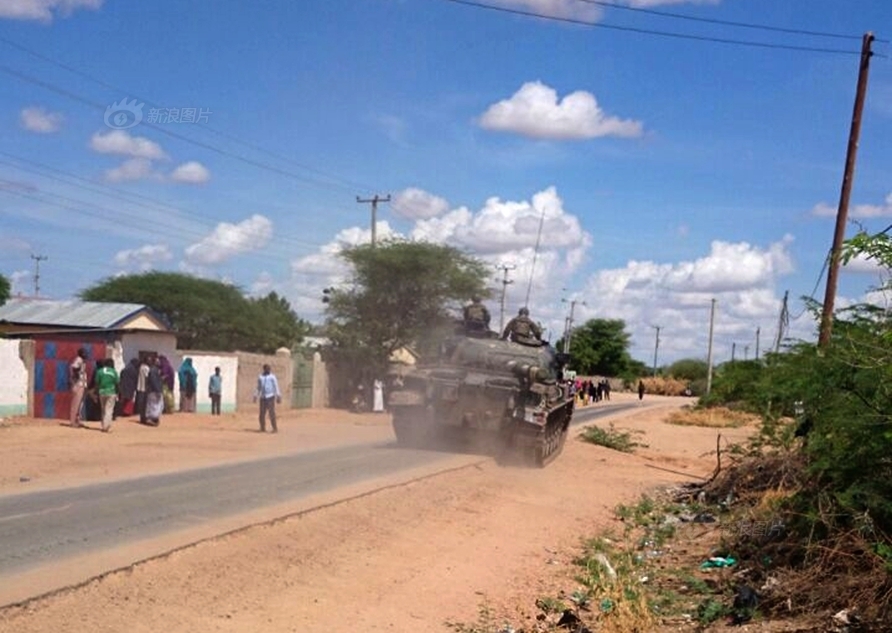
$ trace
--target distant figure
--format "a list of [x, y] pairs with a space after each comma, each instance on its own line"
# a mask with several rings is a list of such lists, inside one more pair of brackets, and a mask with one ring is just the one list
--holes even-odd
[[195, 412], [195, 407], [197, 387], [197, 381], [198, 375], [193, 365], [192, 357], [186, 357], [183, 361], [178, 371], [179, 384], [180, 388], [180, 412]]
[[472, 302], [464, 307], [463, 312], [464, 325], [466, 333], [475, 334], [481, 334], [488, 331], [491, 318], [489, 311], [481, 301], [480, 297], [476, 295], [472, 297]]
[[259, 416], [260, 432], [265, 432], [266, 428], [266, 417], [269, 412], [272, 433], [277, 433], [276, 412], [276, 403], [281, 403], [281, 394], [276, 376], [271, 372], [271, 368], [269, 364], [264, 364], [262, 370], [262, 374], [258, 377], [257, 388], [254, 398], [255, 403], [259, 400], [260, 405], [259, 410]]
[[119, 381], [119, 377], [117, 372], [114, 367], [114, 361], [111, 359], [105, 359], [100, 361], [100, 366], [96, 373], [96, 387], [98, 392], [102, 414], [101, 421], [101, 430], [106, 433], [110, 431], [114, 417], [114, 413], [117, 396]]
[[150, 366], [151, 356], [144, 356], [141, 360], [137, 377], [136, 396], [135, 404], [136, 412], [139, 416], [139, 422], [142, 424], [147, 424], [146, 408], [147, 406], [147, 389], [150, 370]]
[[645, 392], [645, 386], [642, 380], [639, 380], [638, 387], [638, 396], [639, 400], [642, 400]]
[[159, 365], [162, 381], [162, 391], [164, 406], [164, 413], [167, 414], [173, 413], [175, 409], [174, 402], [174, 390], [176, 373], [168, 358], [163, 354], [159, 356]]
[[502, 334], [502, 339], [508, 340], [527, 345], [540, 345], [542, 333], [541, 329], [529, 316], [529, 310], [525, 306], [519, 309], [518, 316], [511, 319], [506, 326]]
[[77, 354], [74, 360], [69, 364], [69, 382], [71, 386], [71, 400], [69, 416], [69, 422], [72, 427], [84, 427], [81, 411], [88, 382], [88, 374], [86, 360], [87, 356], [87, 352], [86, 348], [82, 347], [77, 350]]
[[373, 407], [372, 411], [376, 413], [384, 413], [383, 383], [380, 379], [375, 379], [373, 383]]
[[134, 401], [136, 393], [140, 362], [137, 358], [132, 358], [129, 363], [120, 373], [119, 379], [120, 397], [118, 409], [119, 415], [126, 416], [134, 415], [135, 409], [135, 405]]
[[146, 382], [146, 407], [145, 412], [146, 424], [153, 426], [159, 426], [164, 407], [163, 398], [163, 382], [161, 374], [160, 361], [154, 354], [148, 361], [149, 370]]
[[220, 367], [215, 367], [215, 371], [213, 375], [210, 376], [208, 389], [211, 403], [211, 415], [221, 415], [222, 378]]

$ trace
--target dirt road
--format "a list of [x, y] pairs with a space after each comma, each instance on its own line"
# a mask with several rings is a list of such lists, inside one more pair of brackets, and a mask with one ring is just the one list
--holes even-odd
[[[431, 478], [422, 475], [339, 504], [319, 497], [311, 507], [279, 521], [265, 515], [254, 526], [157, 557], [53, 595], [0, 611], [0, 630], [35, 633], [68, 630], [189, 633], [196, 631], [446, 631], [446, 620], [473, 623], [482, 604], [499, 613], [523, 613], [532, 618], [534, 598], [572, 587], [571, 562], [580, 539], [611, 525], [614, 506], [656, 486], [686, 479], [658, 467], [697, 475], [707, 474], [714, 464], [715, 430], [663, 424], [664, 415], [684, 401], [648, 397], [641, 408], [614, 417], [617, 427], [644, 430], [648, 447], [631, 456], [570, 439], [562, 455], [545, 470], [505, 467], [484, 458]], [[354, 416], [318, 411], [288, 413], [277, 436], [257, 434], [250, 417], [169, 416], [157, 430], [121, 421], [110, 435], [64, 428], [44, 422], [6, 425], [0, 428], [0, 494], [158, 472], [391, 437], [387, 416]]]

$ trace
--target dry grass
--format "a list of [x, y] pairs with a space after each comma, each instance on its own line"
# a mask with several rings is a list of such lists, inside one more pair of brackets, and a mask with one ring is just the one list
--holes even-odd
[[751, 425], [757, 425], [760, 421], [759, 416], [741, 411], [735, 411], [722, 407], [700, 409], [689, 407], [685, 407], [669, 414], [666, 420], [669, 424], [718, 428], [724, 428], [731, 427], [736, 428]]
[[[647, 377], [640, 379], [644, 384], [647, 394], [657, 395], [678, 396], [685, 395], [685, 391], [689, 386], [689, 381], [668, 377], [659, 376], [655, 377]], [[631, 386], [632, 390], [637, 389], [637, 383]]]

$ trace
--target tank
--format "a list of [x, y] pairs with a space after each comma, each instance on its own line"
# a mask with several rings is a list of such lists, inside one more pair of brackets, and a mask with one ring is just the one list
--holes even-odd
[[422, 362], [394, 377], [388, 396], [388, 404], [392, 413], [394, 431], [399, 445], [423, 448], [436, 446], [445, 437], [481, 442], [485, 446], [506, 448], [533, 465], [543, 467], [557, 457], [564, 445], [574, 407], [574, 400], [561, 380], [561, 371], [566, 359], [547, 344], [532, 346], [499, 339], [494, 332], [484, 336], [455, 335], [440, 344], [438, 356], [431, 362]]

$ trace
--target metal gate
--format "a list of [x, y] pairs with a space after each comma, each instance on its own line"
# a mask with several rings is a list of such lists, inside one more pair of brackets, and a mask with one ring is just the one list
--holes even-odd
[[310, 408], [313, 404], [313, 361], [298, 354], [293, 359], [292, 403], [292, 408]]

